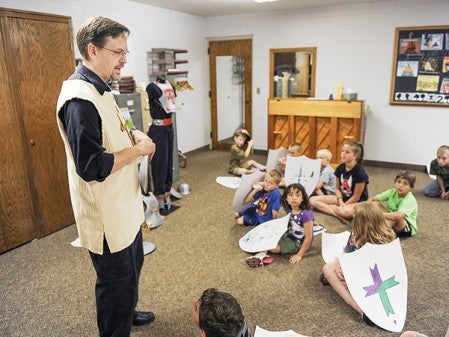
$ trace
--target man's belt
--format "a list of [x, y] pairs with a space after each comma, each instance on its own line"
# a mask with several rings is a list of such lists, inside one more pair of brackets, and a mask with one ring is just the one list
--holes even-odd
[[168, 126], [172, 124], [173, 122], [172, 118], [167, 118], [165, 119], [153, 119], [152, 122], [153, 125], [162, 126]]

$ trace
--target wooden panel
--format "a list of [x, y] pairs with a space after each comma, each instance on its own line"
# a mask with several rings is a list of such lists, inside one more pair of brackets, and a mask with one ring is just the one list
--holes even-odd
[[344, 143], [349, 140], [357, 141], [357, 143], [360, 139], [359, 134], [359, 127], [356, 126], [361, 124], [357, 121], [353, 119], [345, 118], [340, 118], [338, 120], [337, 131], [338, 129], [337, 140], [337, 146], [340, 150], [341, 149]]
[[292, 129], [293, 139], [290, 144], [294, 142], [301, 144], [302, 149], [304, 154], [308, 155], [309, 149], [313, 146], [310, 146], [311, 142], [310, 141], [310, 136], [313, 131], [310, 127], [310, 121], [308, 117], [298, 116], [294, 116], [294, 128]]
[[25, 159], [20, 134], [20, 128], [16, 119], [13, 99], [15, 94], [10, 88], [11, 78], [8, 72], [11, 59], [7, 57], [5, 47], [4, 35], [7, 30], [7, 23], [4, 17], [0, 17], [0, 60], [0, 79], [0, 113], [2, 120], [2, 127], [0, 127], [0, 151], [1, 155], [0, 168], [0, 252], [3, 252], [33, 239], [36, 237], [33, 208], [30, 197], [28, 179], [26, 173]]
[[[273, 144], [275, 149], [280, 146], [286, 147], [293, 142], [301, 143], [304, 154], [311, 158], [315, 158], [317, 150], [322, 149], [327, 149], [331, 151], [333, 155], [332, 164], [340, 163], [340, 152], [343, 145], [347, 140], [359, 141], [363, 143], [365, 126], [365, 117], [363, 113], [363, 101], [355, 101], [351, 102], [343, 101], [327, 101], [292, 99], [268, 99], [268, 126], [269, 131], [268, 138], [269, 144]], [[289, 121], [294, 118], [293, 126]], [[273, 128], [272, 124], [277, 125]]]
[[287, 99], [269, 99], [269, 114], [282, 115], [310, 116], [321, 117], [361, 118], [361, 114], [363, 101], [353, 101], [321, 100]]
[[287, 116], [276, 116], [274, 122], [274, 136], [273, 134], [274, 142], [274, 147], [275, 149], [281, 147], [287, 148], [289, 144], [289, 120]]
[[311, 158], [316, 158], [316, 151], [320, 149], [328, 149], [334, 154], [332, 150], [332, 144], [331, 140], [334, 138], [333, 134], [334, 130], [332, 128], [331, 123], [331, 119], [326, 117], [317, 117], [316, 120], [316, 126], [315, 133], [316, 135], [315, 150]]

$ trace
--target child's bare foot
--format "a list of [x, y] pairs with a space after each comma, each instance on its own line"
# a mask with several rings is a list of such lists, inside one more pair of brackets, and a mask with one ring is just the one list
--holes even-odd
[[350, 219], [342, 218], [344, 217], [337, 216], [337, 217], [343, 224], [348, 225], [350, 223]]
[[234, 212], [234, 218], [237, 219], [238, 219], [239, 215], [239, 213], [238, 212]]

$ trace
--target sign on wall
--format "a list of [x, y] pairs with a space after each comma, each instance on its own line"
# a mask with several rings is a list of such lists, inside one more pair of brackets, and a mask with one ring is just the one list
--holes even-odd
[[429, 26], [425, 27], [404, 27], [396, 28], [395, 40], [394, 57], [390, 98], [390, 104], [416, 105], [449, 106], [449, 26]]

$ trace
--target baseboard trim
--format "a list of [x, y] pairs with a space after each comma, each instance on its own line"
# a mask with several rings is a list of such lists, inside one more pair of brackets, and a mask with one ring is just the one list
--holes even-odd
[[363, 165], [367, 166], [371, 166], [385, 168], [395, 168], [405, 170], [415, 171], [426, 172], [426, 165], [407, 164], [391, 162], [387, 162], [370, 160], [363, 160]]
[[268, 155], [268, 151], [267, 150], [255, 149], [253, 151], [254, 154], [259, 155]]
[[[368, 166], [378, 167], [385, 168], [392, 168], [406, 170], [423, 172], [427, 172], [426, 165], [406, 164], [402, 163], [388, 162], [372, 160], [363, 160], [363, 165]], [[204, 146], [185, 153], [187, 155], [194, 154], [210, 150], [209, 144]], [[257, 155], [268, 155], [268, 150], [254, 149], [253, 153]]]
[[204, 145], [206, 146], [203, 146], [199, 148], [189, 151], [185, 153], [182, 154], [189, 156], [187, 155], [190, 155], [195, 154], [206, 151], [210, 150], [210, 149], [209, 145]]

